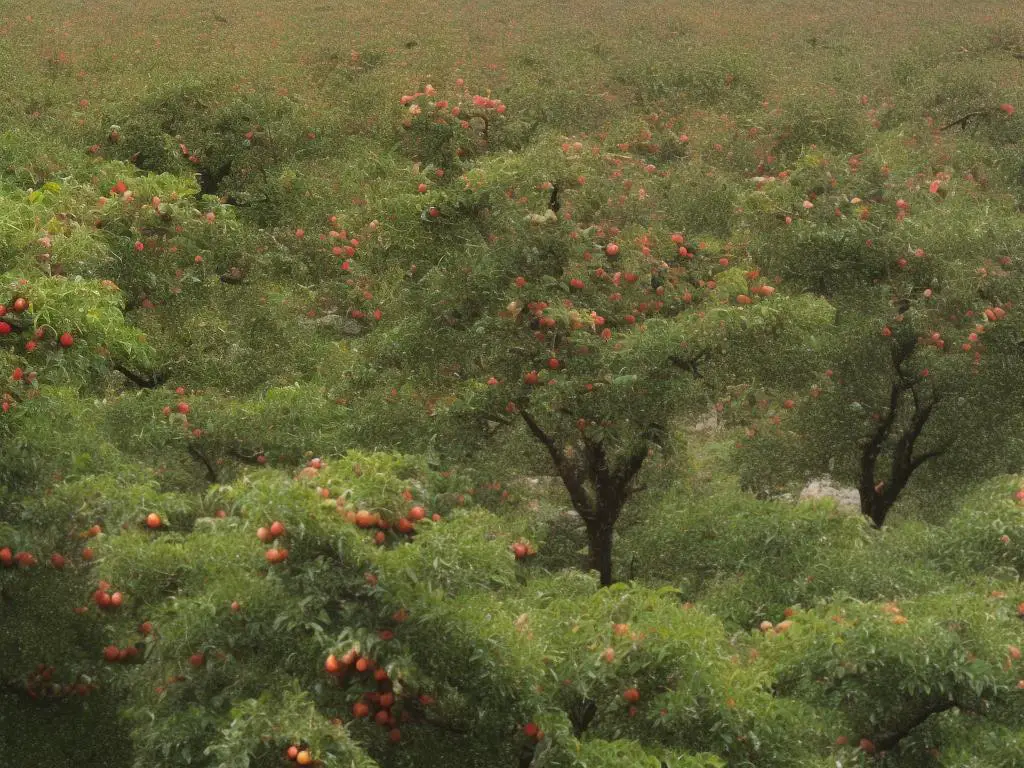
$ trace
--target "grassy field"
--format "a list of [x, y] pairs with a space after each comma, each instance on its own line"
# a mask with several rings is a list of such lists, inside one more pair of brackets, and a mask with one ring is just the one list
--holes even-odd
[[[566, 5], [482, 3], [195, 3], [150, 6], [116, 2], [8, 2], [0, 23], [5, 123], [37, 125], [71, 140], [105, 128], [104, 119], [125, 103], [173, 83], [201, 78], [288, 94], [316, 110], [343, 118], [354, 130], [393, 104], [394, 94], [432, 80], [440, 84], [459, 76], [470, 78], [475, 88], [501, 91], [512, 109], [548, 109], [557, 129], [570, 132], [589, 129], [632, 109], [647, 109], [662, 101], [671, 110], [743, 95], [753, 103], [790, 99], [834, 88], [843, 99], [890, 100], [923, 112], [959, 78], [985, 75], [974, 87], [1018, 88], [1021, 63], [1010, 55], [1024, 46], [1019, 18], [1004, 2], [902, 2], [789, 2], [583, 3]], [[733, 75], [729, 94], [723, 80]]]

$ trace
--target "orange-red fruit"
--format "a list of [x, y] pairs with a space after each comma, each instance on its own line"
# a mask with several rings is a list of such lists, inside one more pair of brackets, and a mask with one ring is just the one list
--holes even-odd
[[275, 538], [285, 535], [286, 531], [284, 524], [278, 521], [274, 521], [271, 525], [269, 530], [271, 535]]
[[401, 732], [398, 728], [394, 728], [389, 731], [389, 740], [394, 743], [397, 743], [401, 738]]
[[311, 764], [313, 760], [311, 755], [308, 750], [303, 750], [298, 752], [296, 758], [296, 762], [300, 765], [307, 765]]
[[635, 688], [628, 688], [623, 694], [623, 698], [628, 702], [632, 704], [637, 703], [640, 699], [640, 692]]
[[288, 747], [286, 752], [288, 759], [292, 760], [296, 759], [299, 751], [298, 746], [292, 745]]
[[341, 666], [337, 658], [334, 654], [330, 654], [325, 661], [325, 670], [330, 674], [335, 674], [339, 672], [341, 668]]
[[381, 726], [385, 726], [389, 723], [390, 715], [388, 711], [384, 709], [381, 709], [375, 714], [374, 719], [377, 724]]
[[51, 565], [56, 569], [60, 570], [64, 568], [65, 562], [65, 558], [58, 553], [51, 554]]
[[103, 654], [106, 661], [111, 663], [118, 660], [120, 653], [119, 649], [116, 646], [110, 645], [104, 648]]
[[269, 543], [273, 538], [268, 528], [264, 527], [259, 527], [256, 533], [258, 539], [263, 543]]
[[412, 520], [416, 521], [421, 520], [425, 517], [425, 509], [421, 506], [414, 506], [409, 510], [408, 517]]
[[370, 711], [369, 707], [364, 701], [359, 701], [353, 704], [352, 711], [353, 716], [358, 719], [368, 716]]
[[155, 529], [159, 528], [162, 524], [162, 519], [158, 514], [154, 513], [150, 513], [146, 518], [146, 523], [147, 527], [151, 529]]
[[205, 660], [204, 654], [199, 652], [192, 654], [189, 658], [189, 664], [194, 668], [198, 668], [202, 666]]

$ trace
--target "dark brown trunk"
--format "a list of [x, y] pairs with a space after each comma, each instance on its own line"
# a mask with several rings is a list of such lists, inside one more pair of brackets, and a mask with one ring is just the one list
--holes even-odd
[[598, 572], [601, 587], [609, 586], [613, 583], [612, 572], [612, 555], [614, 522], [605, 520], [598, 520], [591, 522], [587, 522], [588, 548], [589, 548], [588, 567]]
[[873, 487], [868, 481], [866, 489], [865, 484], [862, 480], [860, 491], [861, 502], [860, 503], [862, 513], [871, 520], [875, 528], [881, 529], [892, 504], [887, 502], [884, 496], [875, 492]]

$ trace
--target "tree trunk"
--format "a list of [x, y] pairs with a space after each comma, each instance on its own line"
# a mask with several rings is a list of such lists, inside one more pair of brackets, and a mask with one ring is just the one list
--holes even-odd
[[612, 585], [612, 555], [614, 524], [612, 520], [606, 520], [587, 521], [588, 546], [589, 550], [588, 565], [590, 569], [598, 571], [601, 587]]
[[882, 528], [888, 512], [892, 505], [882, 494], [878, 494], [869, 480], [861, 483], [860, 494], [860, 505], [862, 513], [871, 520], [876, 529]]

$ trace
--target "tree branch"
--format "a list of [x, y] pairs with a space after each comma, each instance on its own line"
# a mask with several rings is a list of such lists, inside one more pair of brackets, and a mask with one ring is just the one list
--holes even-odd
[[697, 366], [710, 356], [710, 350], [705, 350], [691, 358], [684, 358], [677, 356], [671, 356], [668, 361], [677, 367], [687, 369], [696, 379], [703, 378]]
[[210, 483], [218, 483], [218, 476], [215, 468], [206, 455], [195, 445], [188, 446], [188, 452], [205, 466], [207, 473], [207, 478]]
[[584, 451], [586, 458], [586, 470], [599, 497], [602, 495], [602, 491], [611, 487], [612, 483], [612, 476], [609, 469], [607, 457], [603, 444], [599, 441], [593, 441], [583, 438]]
[[929, 460], [942, 455], [951, 447], [953, 441], [951, 441], [940, 448], [927, 452], [913, 459], [910, 464], [912, 469], [915, 470]]
[[525, 409], [520, 407], [519, 412], [530, 431], [538, 441], [544, 445], [569, 495], [575, 509], [582, 519], [588, 521], [593, 519], [595, 512], [595, 506], [586, 491], [580, 478], [578, 468], [570, 464], [559, 448], [556, 442], [545, 432]]
[[914, 730], [920, 726], [932, 716], [958, 707], [955, 701], [948, 701], [938, 702], [919, 713], [905, 726], [900, 730], [887, 733], [875, 738], [873, 741], [876, 749], [880, 751], [890, 751], [895, 747]]
[[158, 372], [153, 372], [149, 378], [131, 371], [119, 363], [114, 362], [111, 367], [116, 371], [120, 373], [137, 386], [141, 388], [148, 389], [156, 388], [163, 383], [163, 376]]
[[246, 455], [237, 450], [229, 450], [227, 454], [246, 464], [261, 466], [261, 462], [257, 459], [261, 454], [251, 455], [253, 456]]
[[648, 455], [648, 449], [646, 444], [635, 451], [618, 470], [616, 473], [616, 479], [624, 498], [627, 498], [633, 491], [630, 490], [630, 483], [639, 472]]
[[963, 129], [966, 129], [968, 121], [974, 118], [986, 116], [992, 113], [995, 110], [989, 109], [985, 110], [980, 110], [971, 112], [941, 127], [939, 131], [945, 131], [958, 125]]

